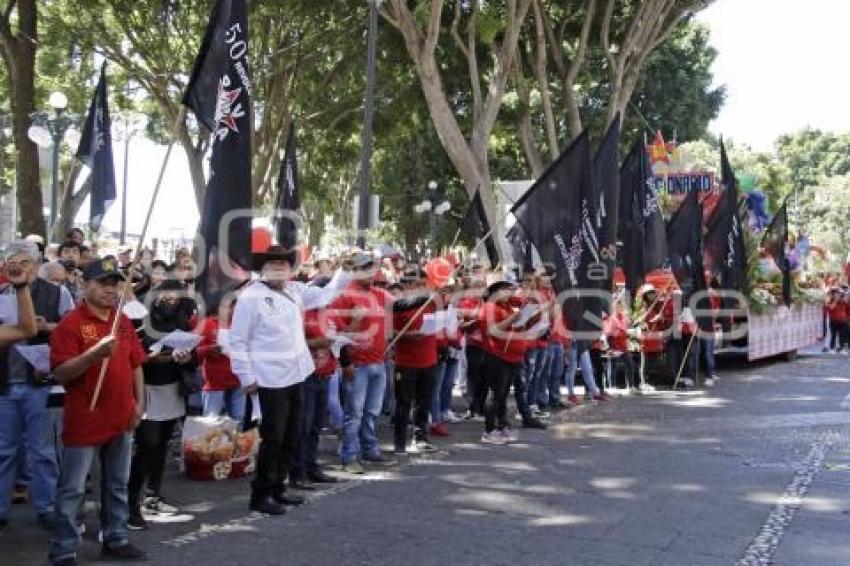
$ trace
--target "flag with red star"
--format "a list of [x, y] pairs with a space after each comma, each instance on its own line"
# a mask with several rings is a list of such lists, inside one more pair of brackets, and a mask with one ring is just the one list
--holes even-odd
[[248, 59], [248, 25], [245, 0], [217, 0], [198, 55], [183, 102], [195, 115], [199, 123], [209, 131], [212, 137], [210, 169], [201, 215], [200, 234], [203, 239], [205, 256], [200, 258], [197, 287], [208, 309], [215, 307], [223, 296], [244, 278], [251, 259], [252, 190], [251, 185], [251, 143], [252, 131], [251, 74]]

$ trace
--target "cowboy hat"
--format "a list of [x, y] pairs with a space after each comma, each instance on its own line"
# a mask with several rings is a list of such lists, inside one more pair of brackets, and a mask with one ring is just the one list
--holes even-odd
[[271, 261], [280, 260], [288, 262], [292, 269], [297, 268], [299, 255], [298, 250], [289, 248], [279, 245], [271, 245], [265, 252], [257, 253], [252, 253], [252, 262], [251, 269], [256, 272], [260, 272], [266, 262]]

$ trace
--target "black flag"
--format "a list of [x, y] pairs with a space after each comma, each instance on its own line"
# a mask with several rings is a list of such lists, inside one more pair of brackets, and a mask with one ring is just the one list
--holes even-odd
[[511, 250], [511, 260], [521, 271], [528, 266], [533, 266], [533, 245], [528, 239], [520, 224], [516, 223], [506, 232], [506, 238]]
[[[199, 232], [205, 242], [207, 256], [197, 280], [198, 289], [206, 302], [207, 309], [214, 308], [220, 299], [245, 275], [239, 268], [249, 268], [251, 256], [251, 147], [252, 125], [251, 82], [248, 60], [248, 32], [245, 0], [217, 0], [192, 72], [188, 88], [182, 102], [193, 111], [197, 118], [212, 134], [212, 151], [209, 180], [206, 188]], [[220, 241], [220, 232], [225, 234], [226, 241]]]
[[684, 300], [688, 301], [690, 296], [695, 292], [705, 290], [705, 281], [703, 265], [702, 238], [702, 207], [699, 202], [698, 191], [694, 189], [688, 193], [671, 219], [667, 227], [667, 239], [668, 255], [673, 273], [683, 293]]
[[790, 263], [786, 251], [788, 235], [787, 202], [778, 210], [765, 232], [762, 241], [762, 245], [767, 253], [771, 255], [774, 261], [782, 273], [782, 298], [785, 305], [790, 306], [792, 301], [791, 296], [791, 284]]
[[98, 231], [105, 214], [116, 198], [116, 191], [111, 134], [111, 121], [108, 107], [107, 84], [104, 61], [101, 71], [100, 78], [90, 105], [78, 148], [76, 157], [91, 169], [90, 220], [90, 230]]
[[594, 191], [597, 205], [595, 218], [599, 241], [600, 257], [603, 264], [607, 267], [605, 280], [601, 282], [603, 289], [608, 291], [612, 290], [612, 280], [616, 265], [619, 199], [620, 191], [618, 164], [618, 151], [620, 136], [620, 118], [618, 113], [610, 125], [608, 130], [593, 158], [593, 171]]
[[[592, 166], [587, 131], [581, 133], [561, 155], [541, 176], [513, 207], [512, 211], [527, 237], [535, 246], [543, 262], [551, 264], [556, 270], [551, 282], [558, 293], [570, 290], [598, 290], [603, 279], [605, 267], [600, 261], [599, 244], [594, 220], [596, 211], [592, 173]], [[599, 300], [586, 301], [573, 298], [565, 302], [565, 312], [571, 328], [582, 331], [599, 325]]]
[[275, 223], [278, 243], [288, 249], [295, 248], [297, 241], [297, 223], [291, 212], [300, 209], [300, 195], [296, 143], [296, 131], [293, 121], [291, 125], [277, 185], [278, 189]]
[[479, 191], [477, 189], [472, 200], [460, 224], [461, 231], [476, 242], [486, 235], [484, 242], [486, 251], [491, 268], [496, 266], [499, 262], [498, 254], [494, 242]]
[[747, 269], [747, 261], [739, 210], [737, 180], [729, 162], [723, 142], [721, 140], [721, 163], [723, 194], [709, 222], [704, 241], [705, 259], [722, 289], [744, 291], [746, 287]]
[[660, 203], [650, 168], [647, 162], [646, 176], [643, 194], [643, 211], [645, 232], [644, 243], [644, 273], [663, 267], [667, 259], [666, 238], [666, 225], [660, 207]]
[[638, 289], [643, 282], [646, 272], [644, 265], [644, 241], [645, 229], [643, 211], [644, 194], [650, 174], [648, 160], [643, 143], [638, 138], [620, 169], [620, 190], [618, 239], [622, 244], [622, 249], [618, 256], [618, 262], [625, 274], [626, 286], [631, 297], [634, 298]]

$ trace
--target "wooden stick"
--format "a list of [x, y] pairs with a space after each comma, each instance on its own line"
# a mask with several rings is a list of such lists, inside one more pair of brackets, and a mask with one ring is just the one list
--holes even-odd
[[[434, 299], [433, 294], [417, 311], [407, 322], [401, 330], [395, 335], [390, 343], [385, 350], [384, 355], [386, 355], [403, 335], [409, 330], [413, 323], [422, 313]], [[489, 237], [491, 236], [497, 226], [504, 221], [511, 212], [508, 211], [495, 223], [485, 235], [477, 240], [476, 245], [472, 248], [474, 249]], [[462, 266], [460, 262], [453, 270], [449, 277], [453, 278]]]
[[[685, 351], [681, 365], [673, 385], [673, 389], [675, 389], [679, 382], [684, 368], [687, 362], [689, 353], [695, 337], [696, 333], [692, 334]], [[697, 360], [697, 364], [700, 362]]]
[[[136, 252], [133, 257], [135, 262], [141, 256], [141, 252], [157, 198], [160, 191], [166, 168], [176, 141], [177, 129], [184, 119], [187, 111], [186, 107], [181, 105], [180, 111], [173, 124], [169, 143], [164, 156], [140, 237], [136, 247]], [[128, 275], [124, 282], [122, 292], [115, 313], [110, 332], [110, 336], [116, 336], [126, 295], [132, 291], [132, 276]], [[98, 400], [111, 356], [102, 360], [99, 376], [89, 408], [93, 412]]]

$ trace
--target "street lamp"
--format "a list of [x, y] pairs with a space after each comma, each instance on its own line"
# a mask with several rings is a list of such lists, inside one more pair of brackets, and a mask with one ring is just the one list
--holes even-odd
[[430, 212], [429, 220], [430, 238], [430, 244], [433, 256], [436, 246], [436, 226], [437, 216], [441, 216], [449, 210], [451, 206], [450, 203], [438, 189], [438, 183], [432, 180], [428, 184], [429, 193], [426, 199], [414, 206], [414, 212], [419, 213]]
[[147, 117], [143, 115], [133, 115], [128, 113], [124, 115], [123, 120], [117, 122], [113, 124], [113, 139], [116, 141], [125, 141], [124, 154], [123, 177], [120, 234], [120, 244], [124, 245], [126, 242], [127, 224], [126, 220], [127, 212], [127, 195], [130, 141], [138, 134], [144, 131], [147, 124]]
[[65, 112], [68, 102], [66, 95], [58, 90], [50, 94], [48, 102], [53, 111], [52, 115], [44, 112], [31, 114], [32, 124], [28, 130], [28, 138], [43, 149], [53, 148], [52, 161], [52, 172], [51, 201], [49, 227], [51, 239], [55, 239], [52, 233], [55, 226], [58, 210], [59, 151], [62, 140], [70, 146], [75, 148], [80, 142], [80, 133], [73, 127], [76, 122], [76, 117]]

